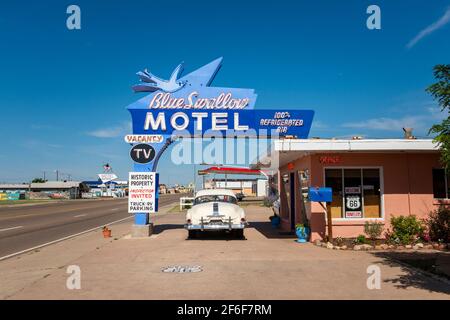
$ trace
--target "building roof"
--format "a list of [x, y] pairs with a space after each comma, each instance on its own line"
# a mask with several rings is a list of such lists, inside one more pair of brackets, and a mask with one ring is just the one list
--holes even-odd
[[291, 161], [308, 155], [320, 153], [345, 153], [349, 152], [380, 153], [439, 153], [438, 144], [429, 139], [350, 139], [284, 139], [275, 141], [272, 148], [273, 152], [263, 155], [258, 163], [252, 167], [256, 168], [265, 167], [261, 164], [268, 163], [278, 156], [278, 164], [282, 166]]
[[19, 190], [20, 189], [27, 189], [29, 188], [29, 184], [0, 184], [0, 189], [11, 189], [9, 190], [15, 189]]
[[74, 187], [78, 187], [80, 186], [80, 182], [74, 181], [65, 181], [67, 182], [61, 181], [48, 181], [44, 183], [31, 183], [31, 189], [69, 189]]
[[430, 139], [371, 139], [349, 140], [325, 139], [285, 139], [275, 141], [275, 151], [308, 151], [325, 152], [337, 151], [341, 152], [352, 151], [371, 151], [375, 152], [394, 151], [398, 151], [402, 152], [409, 151], [419, 151], [438, 152], [438, 145]]

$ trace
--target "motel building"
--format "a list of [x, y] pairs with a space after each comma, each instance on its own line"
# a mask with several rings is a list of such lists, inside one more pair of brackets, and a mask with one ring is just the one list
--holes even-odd
[[[390, 217], [401, 215], [415, 215], [420, 218], [426, 217], [428, 213], [442, 204], [450, 204], [450, 182], [439, 161], [440, 153], [432, 140], [418, 139], [411, 137], [403, 139], [387, 139], [365, 140], [357, 137], [350, 140], [326, 139], [285, 139], [276, 141], [272, 153], [263, 158], [257, 166], [262, 169], [262, 163], [269, 161], [279, 161], [278, 172], [271, 177], [271, 185], [279, 189], [281, 231], [294, 231], [296, 223], [302, 223], [307, 217], [311, 230], [310, 242], [323, 238], [327, 233], [327, 211], [331, 212], [333, 237], [355, 237], [364, 233], [364, 222], [377, 220], [385, 224], [385, 229], [389, 227]], [[312, 202], [308, 200], [308, 187], [332, 187], [332, 203]]]

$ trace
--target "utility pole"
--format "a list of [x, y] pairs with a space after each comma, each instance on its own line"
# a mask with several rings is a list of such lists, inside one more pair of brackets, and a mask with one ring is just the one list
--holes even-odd
[[59, 181], [59, 171], [57, 170], [55, 170], [56, 174], [56, 181]]
[[196, 176], [197, 174], [196, 169], [196, 165], [194, 162], [194, 196], [197, 188], [196, 187]]

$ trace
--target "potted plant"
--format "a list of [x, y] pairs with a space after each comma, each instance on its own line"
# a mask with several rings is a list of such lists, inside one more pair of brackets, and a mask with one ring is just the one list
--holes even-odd
[[275, 214], [269, 217], [269, 218], [271, 222], [271, 225], [275, 228], [279, 226], [280, 222], [280, 217], [277, 215]]
[[280, 225], [281, 221], [279, 215], [279, 210], [280, 204], [278, 199], [271, 203], [272, 210], [274, 214], [271, 216], [269, 218], [273, 227], [276, 228]]
[[111, 229], [110, 229], [105, 226], [104, 226], [102, 230], [102, 231], [104, 238], [108, 238], [111, 237]]
[[308, 225], [299, 223], [295, 225], [296, 234], [298, 238], [296, 241], [299, 243], [306, 243], [308, 240], [310, 232], [310, 229]]

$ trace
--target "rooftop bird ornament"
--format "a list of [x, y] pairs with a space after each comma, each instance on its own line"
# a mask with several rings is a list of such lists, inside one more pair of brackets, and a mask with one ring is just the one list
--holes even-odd
[[180, 63], [174, 70], [171, 75], [169, 80], [164, 80], [156, 76], [151, 73], [146, 69], [143, 71], [139, 71], [137, 74], [142, 82], [132, 87], [135, 92], [152, 92], [160, 90], [171, 93], [179, 90], [185, 86], [186, 82], [177, 80], [183, 71], [183, 63]]

